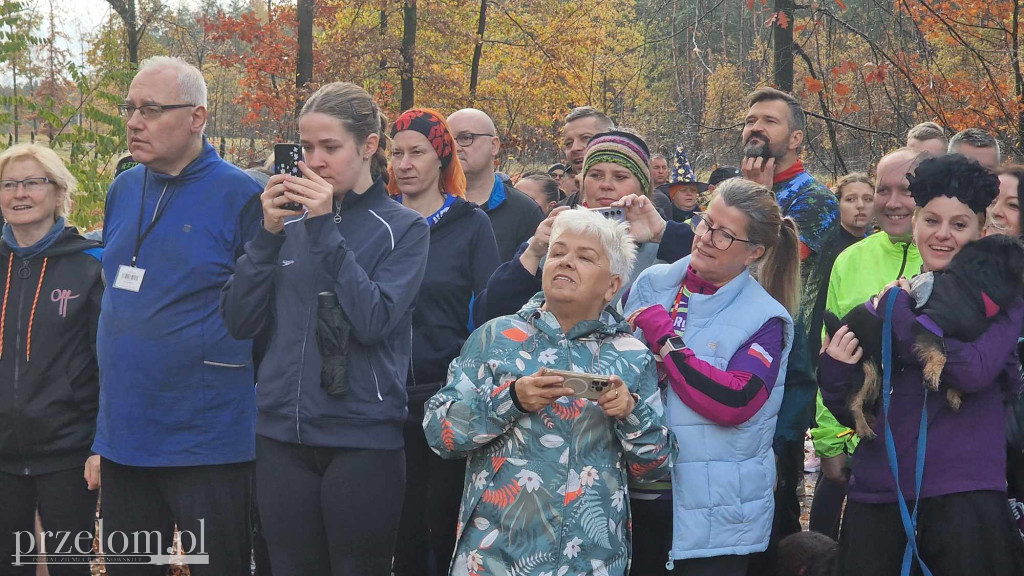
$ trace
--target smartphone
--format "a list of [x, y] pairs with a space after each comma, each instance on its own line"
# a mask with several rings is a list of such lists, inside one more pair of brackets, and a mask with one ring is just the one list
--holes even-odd
[[605, 208], [593, 208], [591, 210], [600, 214], [607, 219], [614, 220], [618, 222], [625, 222], [625, 208], [621, 207], [607, 207]]
[[[296, 177], [302, 177], [302, 174], [298, 166], [298, 162], [303, 159], [301, 145], [294, 143], [279, 143], [274, 145], [274, 174], [289, 174]], [[303, 210], [303, 206], [296, 202], [289, 202], [281, 205], [282, 209], [293, 211], [299, 211]]]
[[609, 376], [567, 371], [547, 369], [544, 375], [553, 375], [562, 376], [564, 379], [563, 385], [573, 390], [575, 396], [596, 401], [607, 391], [612, 387]]

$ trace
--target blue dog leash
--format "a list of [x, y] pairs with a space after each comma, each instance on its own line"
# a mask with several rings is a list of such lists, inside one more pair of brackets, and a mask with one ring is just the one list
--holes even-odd
[[883, 326], [882, 360], [883, 364], [883, 387], [882, 392], [886, 450], [890, 469], [894, 477], [901, 518], [907, 541], [901, 569], [901, 576], [909, 576], [915, 559], [920, 566], [924, 576], [933, 576], [921, 558], [916, 535], [917, 531], [916, 525], [919, 507], [927, 444], [928, 400], [928, 389], [925, 385], [916, 457], [915, 478], [915, 493], [913, 513], [910, 513], [900, 485], [898, 464], [894, 440], [889, 422], [889, 413], [891, 400], [892, 346], [892, 315], [897, 295], [896, 290], [890, 290], [887, 298]]

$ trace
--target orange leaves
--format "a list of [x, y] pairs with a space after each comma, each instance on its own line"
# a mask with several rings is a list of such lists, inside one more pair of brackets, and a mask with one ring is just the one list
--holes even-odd
[[837, 6], [841, 11], [845, 11], [847, 8], [845, 4], [842, 0], [835, 0]]
[[834, 92], [837, 96], [844, 97], [848, 95], [851, 91], [851, 88], [845, 84], [841, 82], [836, 82], [833, 87]]
[[765, 27], [770, 27], [777, 24], [779, 27], [784, 29], [789, 27], [790, 23], [790, 18], [781, 10], [771, 15], [771, 16], [764, 24]]
[[888, 65], [884, 64], [876, 65], [872, 63], [866, 63], [864, 69], [864, 81], [867, 83], [881, 83], [886, 80], [888, 73]]
[[820, 92], [824, 89], [824, 84], [820, 81], [810, 76], [806, 76], [804, 79], [805, 87], [807, 91], [813, 94], [816, 94]]

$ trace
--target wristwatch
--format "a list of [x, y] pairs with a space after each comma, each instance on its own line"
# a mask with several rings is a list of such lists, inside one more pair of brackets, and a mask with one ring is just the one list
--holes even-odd
[[662, 346], [659, 353], [663, 360], [667, 358], [670, 353], [682, 350], [686, 347], [682, 337], [677, 335], [668, 338]]

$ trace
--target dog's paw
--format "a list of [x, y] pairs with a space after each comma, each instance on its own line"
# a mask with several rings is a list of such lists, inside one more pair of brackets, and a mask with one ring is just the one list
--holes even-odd
[[924, 384], [932, 391], [938, 391], [940, 383], [940, 379], [943, 368], [943, 366], [936, 363], [929, 363], [924, 366], [923, 373]]
[[959, 391], [951, 388], [946, 390], [946, 398], [948, 404], [954, 412], [959, 411], [962, 405], [962, 393]]
[[864, 440], [874, 440], [877, 436], [873, 429], [866, 425], [860, 426], [859, 424], [856, 429], [857, 436]]

